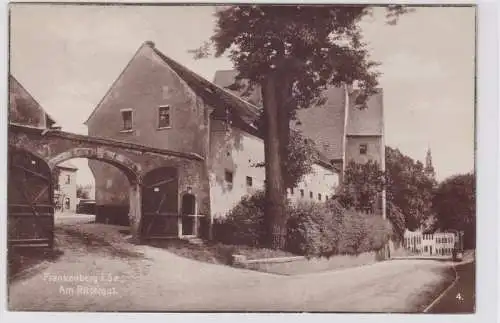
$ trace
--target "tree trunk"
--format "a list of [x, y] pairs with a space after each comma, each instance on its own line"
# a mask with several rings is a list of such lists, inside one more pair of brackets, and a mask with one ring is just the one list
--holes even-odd
[[262, 83], [262, 88], [265, 136], [264, 140], [265, 152], [266, 194], [265, 216], [268, 228], [269, 238], [268, 245], [274, 249], [282, 249], [285, 247], [286, 225], [285, 200], [285, 193], [281, 161], [283, 157], [280, 143], [279, 126], [280, 121], [279, 116], [279, 108], [277, 99], [276, 74], [270, 74]]
[[290, 184], [286, 177], [287, 168], [286, 165], [288, 161], [289, 152], [290, 130], [291, 109], [292, 109], [291, 105], [292, 85], [289, 79], [286, 75], [280, 75], [280, 82], [279, 91], [277, 88], [277, 95], [278, 115], [279, 125], [278, 123], [282, 161], [281, 159], [282, 171], [285, 177], [285, 181], [284, 183], [285, 187], [284, 198], [286, 198], [286, 190]]

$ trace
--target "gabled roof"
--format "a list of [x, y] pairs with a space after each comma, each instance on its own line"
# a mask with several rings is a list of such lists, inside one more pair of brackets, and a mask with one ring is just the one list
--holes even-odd
[[[343, 147], [342, 149], [345, 119], [345, 93], [343, 88], [339, 87], [332, 87], [323, 92], [327, 100], [323, 106], [316, 106], [305, 109], [297, 110], [297, 118], [299, 125], [292, 125], [293, 128], [300, 131], [315, 144], [316, 150], [322, 155], [324, 159], [329, 161], [342, 159]], [[220, 70], [215, 73], [214, 82], [220, 86], [226, 88], [234, 84], [238, 72], [234, 70]], [[257, 86], [248, 97], [258, 102], [262, 102], [261, 97], [260, 90]], [[231, 91], [241, 96], [243, 91]]]
[[[349, 99], [349, 108], [346, 121], [345, 91], [343, 87], [339, 87], [331, 86], [322, 93], [326, 98], [324, 105], [311, 107], [307, 109], [302, 109], [297, 111], [297, 118], [300, 124], [296, 128], [301, 130], [304, 135], [312, 140], [316, 145], [317, 150], [329, 160], [341, 160], [343, 155], [343, 141], [344, 135], [351, 136], [379, 136], [383, 135], [383, 110], [382, 91], [380, 88], [377, 94], [373, 95], [367, 102], [369, 108], [365, 109], [360, 109], [353, 104], [354, 98], [358, 95], [359, 91], [355, 90], [350, 92]], [[238, 73], [236, 70], [221, 70], [215, 72], [214, 83], [241, 97], [243, 90], [238, 92], [227, 88], [234, 84]], [[257, 87], [249, 96], [244, 98], [260, 103], [261, 99], [260, 91]]]
[[[55, 120], [48, 114], [38, 102], [24, 87], [11, 73], [9, 76], [9, 106], [10, 112], [13, 112], [12, 109], [16, 109], [17, 106], [21, 106], [25, 107], [29, 111], [33, 111], [40, 112], [45, 118], [46, 123], [46, 127], [50, 127], [51, 125], [55, 124]], [[9, 122], [11, 122], [10, 118], [9, 114]]]
[[[216, 101], [221, 101], [227, 104], [231, 108], [235, 109], [235, 112], [246, 122], [250, 124], [256, 121], [260, 114], [259, 108], [252, 104], [244, 100], [235, 94], [207, 80], [176, 61], [167, 56], [156, 48], [153, 42], [147, 42], [158, 56], [184, 80], [194, 91], [205, 99], [208, 103]], [[215, 104], [213, 108], [218, 108], [220, 104]]]
[[[235, 113], [248, 125], [254, 127], [253, 124], [259, 117], [261, 112], [261, 108], [255, 104], [260, 104], [261, 100], [260, 91], [257, 90], [250, 94], [250, 98], [242, 98], [237, 91], [233, 91], [225, 88], [233, 83], [236, 76], [235, 71], [222, 71], [219, 77], [223, 76], [225, 81], [224, 85], [218, 84], [216, 80], [212, 83], [164, 54], [155, 47], [154, 43], [150, 42], [146, 42], [155, 52], [166, 63], [197, 93], [209, 103], [213, 102], [222, 101], [227, 104], [228, 108], [233, 108]], [[317, 162], [326, 167], [332, 168], [330, 161], [319, 149]], [[212, 105], [216, 108], [220, 107], [220, 103]], [[231, 84], [227, 84], [231, 77]]]
[[384, 128], [383, 107], [383, 93], [382, 89], [377, 89], [377, 93], [373, 95], [368, 99], [366, 108], [362, 109], [354, 105], [354, 98], [359, 94], [359, 90], [355, 90], [351, 92], [347, 126], [346, 135], [359, 136], [379, 136], [383, 135]]

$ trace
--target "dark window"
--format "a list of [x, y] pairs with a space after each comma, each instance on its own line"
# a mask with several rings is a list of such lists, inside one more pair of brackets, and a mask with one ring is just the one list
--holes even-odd
[[309, 193], [311, 200], [313, 197], [313, 193], [314, 192], [310, 191], [310, 195]]
[[70, 175], [66, 175], [66, 184], [70, 184], [71, 183], [71, 179]]
[[246, 179], [246, 184], [248, 187], [252, 187], [253, 185], [253, 181], [252, 177], [247, 176]]
[[160, 106], [158, 112], [158, 117], [159, 115], [158, 122], [158, 128], [164, 128], [169, 127], [171, 126], [170, 113], [170, 107], [168, 106]]
[[300, 191], [301, 197], [304, 197], [304, 191], [302, 188]]
[[132, 111], [130, 110], [124, 110], [126, 111], [121, 111], [122, 115], [123, 125], [123, 130], [131, 130], [132, 128]]
[[320, 193], [318, 193], [318, 200], [321, 201], [322, 199], [322, 197]]
[[327, 195], [325, 195], [325, 200], [328, 201], [328, 199], [329, 199]]
[[360, 154], [364, 155], [367, 154], [367, 144], [360, 144], [359, 149]]
[[225, 181], [230, 184], [233, 184], [233, 173], [229, 171], [225, 171]]

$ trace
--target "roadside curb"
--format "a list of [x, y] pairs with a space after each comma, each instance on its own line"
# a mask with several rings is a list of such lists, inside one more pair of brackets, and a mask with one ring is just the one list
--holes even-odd
[[423, 313], [428, 313], [429, 309], [430, 310], [455, 286], [458, 281], [459, 277], [455, 267], [458, 265], [462, 265], [474, 262], [474, 259], [470, 260], [469, 260], [461, 262], [457, 264], [453, 264], [453, 266], [452, 267], [455, 273], [455, 278], [453, 282], [433, 301], [423, 310]]

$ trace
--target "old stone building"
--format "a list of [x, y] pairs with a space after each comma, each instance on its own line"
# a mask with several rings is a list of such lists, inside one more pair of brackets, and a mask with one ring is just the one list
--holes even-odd
[[[254, 165], [264, 161], [264, 147], [262, 138], [255, 124], [260, 112], [259, 102], [244, 99], [224, 88], [225, 84], [218, 79], [220, 72], [215, 76], [217, 85], [203, 78], [160, 52], [152, 42], [144, 42], [86, 121], [89, 135], [197, 155], [203, 158], [204, 171], [195, 178], [200, 184], [196, 190], [191, 187], [180, 189], [160, 202], [172, 205], [170, 212], [185, 215], [178, 223], [171, 221], [169, 234], [181, 236], [197, 235], [203, 222], [209, 225], [215, 218], [224, 216], [244, 195], [264, 187], [265, 176], [264, 169]], [[354, 92], [339, 88], [334, 88], [330, 99], [324, 107], [313, 107], [300, 116], [303, 133], [318, 144], [319, 156], [310, 174], [306, 175], [298, 186], [287, 193], [292, 200], [305, 199], [323, 201], [334, 195], [346, 158], [360, 160], [375, 159], [383, 165], [383, 131], [381, 95], [371, 99], [369, 104], [375, 107], [373, 112], [358, 111], [350, 104], [349, 97]], [[95, 178], [96, 188], [97, 217], [111, 222], [127, 220], [128, 204], [127, 178], [117, 168], [97, 161], [88, 161]], [[375, 122], [364, 123], [362, 113], [370, 113]]]
[[8, 114], [9, 123], [20, 124], [40, 128], [49, 128], [55, 126], [55, 120], [49, 115], [46, 112], [27, 90], [22, 86], [14, 76], [9, 75], [9, 116]]

